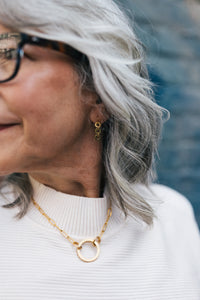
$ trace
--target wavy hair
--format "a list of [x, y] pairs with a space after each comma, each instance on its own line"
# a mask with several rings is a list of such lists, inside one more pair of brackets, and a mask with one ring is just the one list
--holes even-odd
[[[105, 132], [103, 152], [103, 158], [105, 178], [105, 195], [118, 205], [126, 215], [129, 214], [151, 225], [154, 217], [154, 211], [150, 204], [135, 189], [136, 183], [141, 183], [148, 186], [153, 176], [153, 164], [162, 125], [163, 109], [153, 101], [151, 84], [149, 80], [144, 62], [143, 50], [134, 33], [129, 21], [118, 5], [111, 0], [86, 0], [82, 1], [72, 0], [31, 0], [27, 1], [19, 0], [12, 1], [0, 0], [0, 22], [13, 30], [39, 36], [45, 38], [64, 42], [86, 55], [89, 61], [87, 65], [76, 63], [75, 68], [80, 76], [81, 88], [94, 89], [104, 104], [110, 116], [105, 125]], [[20, 210], [16, 217], [21, 218], [26, 214], [33, 191], [27, 175], [15, 173], [5, 177], [4, 184], [11, 183], [19, 195], [15, 201], [3, 206], [8, 208], [18, 206]]]

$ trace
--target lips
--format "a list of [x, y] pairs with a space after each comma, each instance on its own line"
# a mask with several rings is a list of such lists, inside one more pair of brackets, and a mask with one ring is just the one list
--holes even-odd
[[18, 123], [13, 123], [15, 124], [0, 124], [0, 131], [8, 129], [14, 126], [19, 125]]
[[4, 103], [0, 101], [0, 131], [6, 131], [6, 129], [10, 129], [13, 128], [18, 125], [22, 124], [22, 120], [19, 118], [14, 114], [10, 112], [6, 109], [3, 106]]

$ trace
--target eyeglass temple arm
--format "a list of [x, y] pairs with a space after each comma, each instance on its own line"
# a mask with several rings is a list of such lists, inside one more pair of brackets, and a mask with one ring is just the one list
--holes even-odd
[[30, 44], [47, 47], [47, 48], [55, 50], [60, 52], [66, 54], [70, 55], [71, 57], [77, 60], [81, 60], [86, 57], [84, 54], [70, 46], [61, 42], [57, 41], [52, 41], [45, 39], [33, 36], [32, 36], [22, 33], [22, 37], [21, 46], [27, 43]]

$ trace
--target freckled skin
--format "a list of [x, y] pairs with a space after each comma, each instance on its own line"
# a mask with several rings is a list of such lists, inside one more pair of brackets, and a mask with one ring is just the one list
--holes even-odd
[[[18, 74], [12, 81], [0, 84], [0, 124], [2, 115], [15, 120], [20, 124], [0, 132], [0, 176], [16, 172], [26, 172], [33, 176], [35, 179], [60, 191], [72, 194], [98, 198], [102, 167], [101, 157], [102, 145], [94, 139], [94, 127], [93, 122], [103, 120], [102, 110], [104, 105], [96, 103], [97, 95], [93, 93], [82, 93], [80, 96], [80, 89], [78, 77], [73, 68], [72, 63], [67, 56], [58, 52], [45, 48], [28, 45], [24, 47], [24, 52], [33, 55], [34, 61], [24, 57]], [[11, 31], [0, 24], [0, 33]]]

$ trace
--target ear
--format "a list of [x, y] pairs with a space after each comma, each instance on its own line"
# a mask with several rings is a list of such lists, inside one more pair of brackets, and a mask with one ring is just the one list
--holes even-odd
[[93, 104], [93, 105], [90, 112], [90, 121], [93, 123], [97, 122], [101, 122], [102, 124], [107, 120], [109, 119], [109, 113], [107, 111], [103, 102], [99, 101], [99, 99], [97, 99], [95, 104]]

